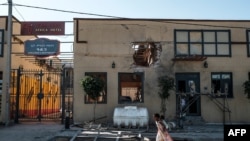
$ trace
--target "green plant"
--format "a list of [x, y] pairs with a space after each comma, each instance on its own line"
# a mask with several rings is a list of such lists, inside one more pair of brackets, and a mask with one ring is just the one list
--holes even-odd
[[161, 114], [162, 112], [164, 116], [165, 115], [166, 109], [166, 100], [169, 98], [170, 94], [170, 90], [174, 90], [175, 88], [174, 78], [170, 77], [166, 75], [166, 76], [159, 77], [158, 80], [158, 85], [160, 88], [160, 92], [159, 90], [158, 94], [161, 99]]
[[248, 99], [250, 99], [250, 80], [248, 80], [243, 83], [244, 92], [247, 96]]
[[101, 93], [104, 89], [105, 84], [103, 80], [101, 78], [94, 76], [85, 76], [81, 81], [81, 85], [83, 88], [83, 89], [88, 96], [95, 101], [94, 106], [94, 117], [93, 121], [95, 121], [95, 112], [97, 100], [100, 95], [101, 97]]

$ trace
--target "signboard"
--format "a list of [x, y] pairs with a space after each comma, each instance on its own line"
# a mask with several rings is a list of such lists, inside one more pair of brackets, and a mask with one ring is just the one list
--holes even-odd
[[64, 35], [65, 29], [65, 23], [63, 22], [21, 22], [21, 35]]
[[25, 55], [27, 55], [41, 56], [45, 56], [58, 55], [59, 54], [60, 42], [57, 40], [51, 40], [44, 38], [39, 38], [35, 40], [29, 40], [24, 42], [25, 46], [25, 51], [24, 49]]

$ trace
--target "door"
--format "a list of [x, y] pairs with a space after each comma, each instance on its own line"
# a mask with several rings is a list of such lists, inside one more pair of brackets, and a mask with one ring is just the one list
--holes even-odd
[[177, 114], [181, 116], [200, 116], [200, 78], [199, 73], [176, 73], [176, 88], [177, 96], [176, 100], [177, 108]]

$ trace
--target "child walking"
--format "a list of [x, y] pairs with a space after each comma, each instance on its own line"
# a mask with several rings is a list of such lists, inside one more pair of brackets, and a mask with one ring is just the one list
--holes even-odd
[[157, 128], [157, 130], [156, 141], [173, 141], [173, 140], [169, 133], [168, 132], [166, 127], [161, 119], [160, 114], [156, 113], [155, 112], [154, 117], [153, 115]]

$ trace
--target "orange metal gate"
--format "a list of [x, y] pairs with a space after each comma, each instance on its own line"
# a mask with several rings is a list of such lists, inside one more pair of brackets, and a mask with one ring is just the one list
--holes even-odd
[[16, 121], [14, 122], [19, 122], [19, 120], [30, 120], [34, 121], [49, 120], [59, 120], [63, 121], [65, 113], [64, 113], [66, 109], [72, 108], [72, 94], [67, 94], [67, 104], [65, 101], [66, 94], [65, 93], [64, 85], [65, 76], [62, 70], [42, 71], [44, 70], [24, 70], [19, 69], [15, 70], [12, 70], [11, 93], [11, 102], [10, 109], [11, 113], [10, 117]]

